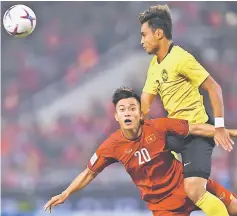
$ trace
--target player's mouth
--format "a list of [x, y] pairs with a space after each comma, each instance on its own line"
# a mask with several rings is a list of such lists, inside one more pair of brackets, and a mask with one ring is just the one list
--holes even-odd
[[131, 125], [132, 121], [129, 119], [125, 119], [124, 121], [126, 125]]

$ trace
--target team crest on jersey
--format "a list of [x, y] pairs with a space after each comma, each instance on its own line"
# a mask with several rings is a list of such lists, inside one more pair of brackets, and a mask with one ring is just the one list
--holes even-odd
[[163, 69], [162, 72], [162, 78], [165, 83], [168, 79], [168, 74], [167, 70]]
[[90, 160], [91, 166], [93, 166], [97, 160], [98, 158], [97, 154], [95, 153], [94, 153]]
[[153, 134], [152, 134], [147, 137], [145, 139], [147, 143], [148, 144], [149, 144], [155, 141], [156, 140], [156, 136]]

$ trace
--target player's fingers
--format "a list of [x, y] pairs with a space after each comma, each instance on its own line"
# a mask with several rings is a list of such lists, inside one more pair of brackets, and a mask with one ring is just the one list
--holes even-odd
[[229, 143], [225, 137], [223, 138], [218, 139], [218, 141], [219, 145], [220, 145], [227, 151], [231, 151], [232, 149], [231, 150], [232, 146], [230, 145], [229, 144]]
[[223, 136], [224, 142], [225, 144], [228, 149], [228, 151], [231, 151], [233, 149], [232, 144], [233, 146], [233, 142], [230, 137], [228, 133], [226, 133], [224, 137]]
[[55, 202], [54, 203], [52, 206], [56, 206], [63, 203], [63, 201], [62, 200], [58, 200]]
[[235, 144], [233, 140], [232, 140], [230, 136], [228, 136], [229, 143], [230, 142], [233, 146]]
[[229, 139], [225, 137], [223, 142], [223, 146], [224, 144], [229, 152], [233, 149], [231, 142], [228, 140]]
[[49, 201], [45, 204], [44, 208], [45, 212], [51, 204], [51, 200]]
[[44, 212], [45, 211], [50, 213], [50, 210], [51, 206], [47, 206], [49, 207], [44, 208]]
[[214, 139], [216, 146], [219, 146], [219, 143], [217, 139], [215, 137]]
[[223, 149], [227, 151], [227, 149], [225, 145], [222, 143], [224, 142], [215, 138], [215, 142], [218, 147], [219, 145], [223, 147], [221, 148], [225, 148]]
[[52, 198], [52, 199], [48, 201], [44, 207], [44, 210], [48, 209], [51, 205], [54, 205], [52, 204], [58, 200], [54, 198]]
[[233, 143], [233, 142], [230, 137], [227, 137], [225, 140], [227, 147], [228, 145], [228, 149], [229, 151], [233, 150], [233, 145], [232, 147]]

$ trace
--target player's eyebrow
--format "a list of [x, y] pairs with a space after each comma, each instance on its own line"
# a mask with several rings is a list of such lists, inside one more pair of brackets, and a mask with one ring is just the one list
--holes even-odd
[[[136, 106], [136, 104], [129, 104], [128, 106]], [[119, 105], [119, 107], [121, 106], [125, 106], [127, 105]]]
[[[129, 106], [136, 106], [136, 104], [129, 104]], [[123, 106], [127, 106], [125, 105], [119, 105], [119, 107]]]

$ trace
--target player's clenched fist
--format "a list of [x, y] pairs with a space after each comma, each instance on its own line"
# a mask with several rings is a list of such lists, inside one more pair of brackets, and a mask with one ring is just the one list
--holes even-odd
[[45, 211], [49, 211], [50, 214], [51, 212], [51, 210], [53, 206], [56, 206], [65, 202], [65, 200], [69, 197], [64, 193], [62, 193], [58, 195], [53, 197], [45, 204], [44, 209]]

